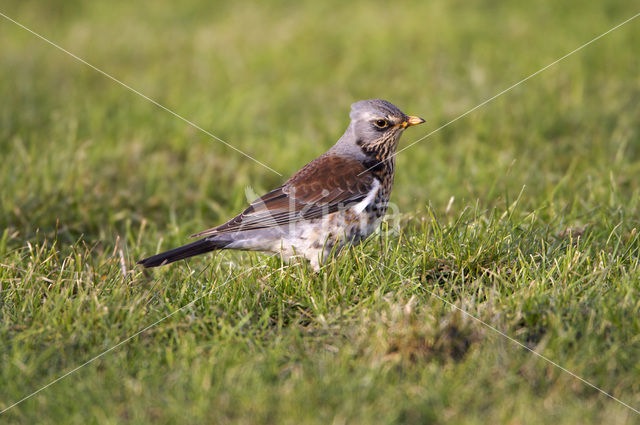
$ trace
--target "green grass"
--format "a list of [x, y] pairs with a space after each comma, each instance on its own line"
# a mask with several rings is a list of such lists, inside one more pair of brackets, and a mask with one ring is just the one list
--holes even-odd
[[[466, 311], [630, 405], [640, 410], [640, 63], [640, 19], [630, 23], [399, 155], [393, 200], [398, 209], [389, 229], [340, 255], [316, 275], [302, 264], [283, 265], [277, 257], [228, 251], [145, 272], [134, 265], [137, 259], [186, 242], [188, 235], [223, 221], [245, 206], [247, 186], [259, 193], [275, 187], [285, 179], [240, 155], [0, 17], [0, 411], [185, 305], [180, 311], [1, 415], [1, 423], [244, 423], [249, 424], [492, 423], [529, 424], [640, 423], [640, 416], [461, 312]], [[507, 2], [280, 2], [260, 3], [59, 1], [44, 3], [4, 1], [1, 11], [288, 176], [330, 146], [345, 129], [350, 103], [363, 98], [384, 98], [428, 122], [404, 134], [403, 147], [638, 12], [629, 1]]]

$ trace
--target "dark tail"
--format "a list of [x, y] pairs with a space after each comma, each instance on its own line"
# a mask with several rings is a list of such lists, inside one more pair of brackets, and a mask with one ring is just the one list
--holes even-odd
[[206, 238], [150, 257], [137, 262], [146, 268], [161, 266], [183, 259], [215, 250], [224, 248], [228, 243], [228, 241], [217, 241]]

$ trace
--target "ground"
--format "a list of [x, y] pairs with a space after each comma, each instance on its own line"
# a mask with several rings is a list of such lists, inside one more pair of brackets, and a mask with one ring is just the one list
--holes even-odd
[[[8, 0], [0, 11], [271, 167], [281, 176], [217, 141], [0, 16], [0, 390], [0, 411], [69, 372], [73, 372], [0, 415], [0, 423], [124, 423], [365, 424], [376, 423], [529, 424], [640, 423], [640, 402], [640, 55], [640, 18], [630, 22], [399, 154], [391, 218], [381, 233], [340, 255], [316, 274], [303, 264], [285, 265], [276, 257], [227, 251], [148, 271], [135, 266], [138, 259], [187, 242], [188, 235], [220, 223], [243, 209], [248, 194], [268, 191], [330, 146], [346, 128], [350, 103], [365, 98], [386, 98], [407, 113], [424, 117], [428, 123], [404, 132], [401, 149], [640, 11], [630, 1], [572, 1], [335, 2], [97, 2], [63, 1], [41, 3]], [[621, 401], [616, 401], [567, 372], [576, 375]]]

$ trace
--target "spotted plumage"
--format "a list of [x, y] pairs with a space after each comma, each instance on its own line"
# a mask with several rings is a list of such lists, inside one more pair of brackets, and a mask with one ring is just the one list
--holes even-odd
[[423, 123], [423, 119], [406, 115], [392, 104], [383, 100], [364, 100], [351, 105], [351, 121], [343, 136], [327, 152], [306, 165], [280, 186], [251, 203], [242, 213], [225, 223], [192, 236], [203, 238], [190, 244], [146, 258], [138, 263], [146, 267], [154, 267], [218, 249], [236, 249], [281, 253], [286, 259], [301, 255], [309, 260], [313, 268], [317, 270], [333, 251], [337, 251], [348, 243], [358, 243], [373, 232], [386, 212], [393, 183], [395, 164], [394, 156], [400, 135], [409, 126]]

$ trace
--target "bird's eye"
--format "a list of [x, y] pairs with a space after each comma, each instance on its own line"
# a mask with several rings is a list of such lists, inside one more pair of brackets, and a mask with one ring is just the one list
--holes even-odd
[[388, 126], [388, 122], [386, 120], [382, 119], [378, 119], [374, 121], [375, 126], [379, 128], [384, 128]]

